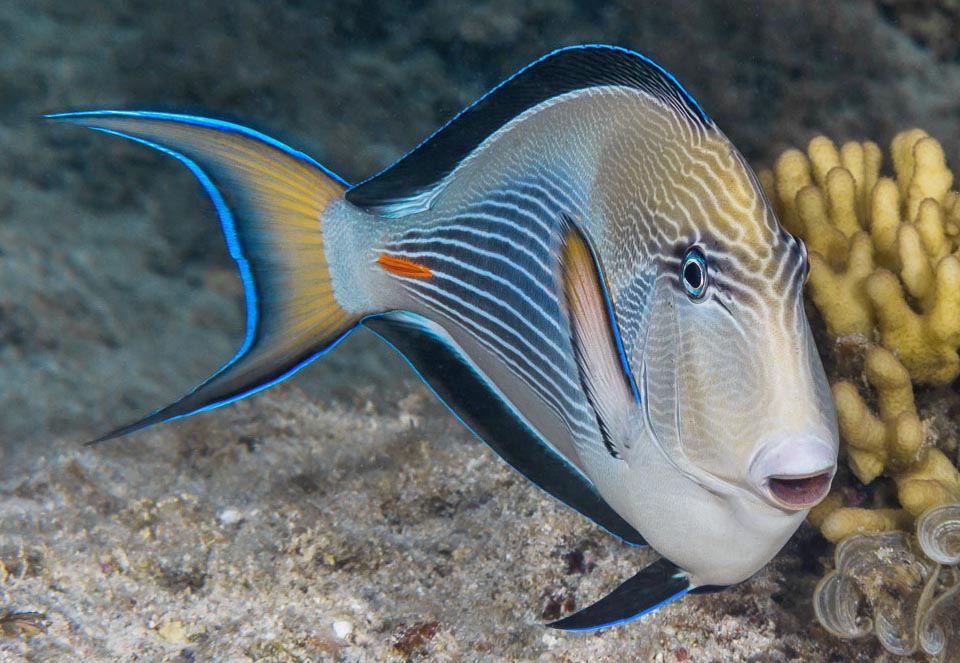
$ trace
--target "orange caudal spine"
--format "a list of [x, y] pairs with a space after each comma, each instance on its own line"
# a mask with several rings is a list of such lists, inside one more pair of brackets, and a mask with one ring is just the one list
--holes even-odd
[[377, 263], [384, 269], [393, 274], [400, 276], [420, 278], [424, 278], [432, 276], [432, 272], [428, 267], [406, 259], [386, 254], [381, 254], [377, 259]]

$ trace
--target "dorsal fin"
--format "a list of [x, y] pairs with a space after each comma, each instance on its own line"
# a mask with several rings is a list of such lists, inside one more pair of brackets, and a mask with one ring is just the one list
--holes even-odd
[[707, 115], [671, 74], [645, 56], [617, 46], [586, 45], [565, 48], [552, 52], [516, 73], [469, 106], [399, 160], [379, 173], [348, 190], [345, 197], [353, 204], [371, 211], [378, 211], [414, 198], [431, 189], [489, 136], [522, 113], [547, 100], [566, 93], [598, 86], [624, 86], [640, 90], [668, 104], [698, 124], [712, 124]]

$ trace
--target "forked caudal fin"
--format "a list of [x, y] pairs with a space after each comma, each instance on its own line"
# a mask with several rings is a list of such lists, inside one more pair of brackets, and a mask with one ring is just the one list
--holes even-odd
[[147, 112], [99, 111], [53, 115], [48, 117], [131, 139], [169, 154], [184, 163], [203, 184], [218, 213], [230, 252], [238, 266], [245, 290], [247, 313], [246, 336], [239, 350], [230, 361], [180, 399], [138, 421], [106, 434], [94, 442], [126, 434], [165, 421], [230, 402], [281, 380], [328, 349], [355, 327], [360, 316], [344, 311], [334, 298], [319, 221], [323, 208], [342, 195], [346, 184], [308, 157], [254, 131], [230, 123], [183, 115]]

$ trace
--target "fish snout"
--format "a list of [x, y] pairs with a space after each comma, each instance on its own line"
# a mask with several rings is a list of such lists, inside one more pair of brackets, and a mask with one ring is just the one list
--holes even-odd
[[757, 491], [768, 501], [779, 507], [794, 510], [808, 509], [820, 502], [828, 494], [837, 466], [837, 451], [835, 446], [821, 436], [810, 434], [791, 434], [777, 437], [762, 444], [749, 469], [750, 478]]

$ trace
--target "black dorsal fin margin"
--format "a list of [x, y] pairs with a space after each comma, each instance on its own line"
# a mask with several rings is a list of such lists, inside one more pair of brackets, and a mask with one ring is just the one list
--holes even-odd
[[572, 91], [601, 86], [624, 86], [639, 89], [667, 103], [696, 123], [703, 125], [713, 124], [702, 109], [670, 73], [643, 55], [620, 47], [600, 45], [585, 45], [560, 49], [541, 58], [504, 81], [469, 106], [403, 157], [376, 175], [347, 190], [346, 200], [369, 211], [376, 211], [415, 197], [432, 188], [488, 137], [518, 115], [547, 100]]

